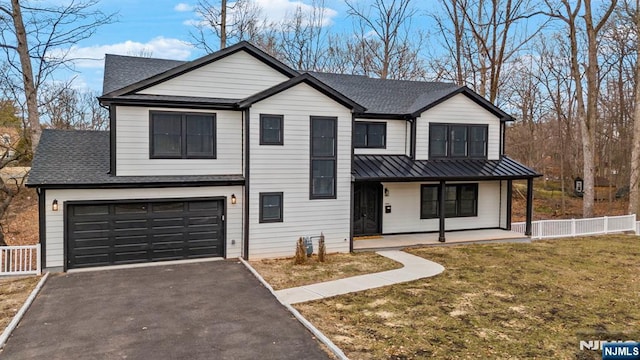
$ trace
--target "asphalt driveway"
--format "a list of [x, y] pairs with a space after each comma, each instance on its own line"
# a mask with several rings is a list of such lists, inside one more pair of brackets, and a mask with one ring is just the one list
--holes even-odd
[[222, 261], [54, 275], [50, 277], [0, 355], [1, 359], [32, 359], [36, 358], [57, 359], [328, 359], [327, 355], [312, 336], [249, 272], [240, 262], [228, 260]]

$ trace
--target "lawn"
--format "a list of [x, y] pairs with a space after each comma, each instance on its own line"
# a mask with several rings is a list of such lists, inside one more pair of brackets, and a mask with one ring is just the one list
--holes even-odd
[[25, 301], [36, 286], [41, 277], [39, 276], [31, 276], [27, 277], [20, 277], [0, 278], [0, 333], [2, 332], [23, 305]]
[[270, 259], [251, 261], [251, 264], [275, 290], [305, 285], [364, 274], [378, 272], [400, 268], [401, 264], [372, 252], [360, 252], [362, 253], [339, 254], [328, 254], [324, 263], [318, 262], [316, 255], [307, 259], [306, 264], [294, 265], [292, 258]]
[[539, 241], [529, 244], [500, 244], [421, 248], [409, 250], [414, 254], [445, 265], [445, 272], [435, 277], [297, 305], [299, 311], [338, 345], [352, 359], [482, 358], [515, 358], [598, 359], [602, 356], [596, 351], [579, 350], [579, 340], [640, 340], [640, 237], [619, 235], [615, 236]]

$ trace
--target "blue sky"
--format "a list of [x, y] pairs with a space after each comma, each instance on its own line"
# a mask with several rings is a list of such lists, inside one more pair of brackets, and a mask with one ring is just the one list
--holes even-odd
[[[80, 43], [72, 48], [71, 57], [84, 59], [76, 62], [76, 74], [60, 73], [57, 80], [65, 80], [74, 77], [74, 87], [101, 90], [104, 53], [127, 55], [136, 55], [142, 50], [150, 52], [152, 57], [185, 60], [190, 60], [205, 54], [189, 45], [190, 34], [194, 27], [189, 23], [198, 20], [192, 8], [197, 0], [190, 1], [170, 0], [102, 0], [98, 5], [104, 13], [118, 13], [117, 22], [101, 27], [94, 36]], [[293, 11], [299, 4], [308, 5], [312, 0], [255, 0], [261, 5], [264, 15], [275, 21], [283, 18], [287, 12]], [[339, 29], [352, 21], [347, 18], [345, 6], [341, 0], [325, 0], [326, 13], [330, 18], [330, 26], [334, 29]]]

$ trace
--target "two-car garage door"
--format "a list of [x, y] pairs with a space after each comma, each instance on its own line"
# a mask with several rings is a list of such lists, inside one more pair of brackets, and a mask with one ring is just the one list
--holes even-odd
[[67, 268], [76, 268], [157, 261], [224, 256], [224, 200], [203, 199], [178, 201], [173, 200], [159, 201], [100, 202], [88, 204], [70, 204], [67, 208]]

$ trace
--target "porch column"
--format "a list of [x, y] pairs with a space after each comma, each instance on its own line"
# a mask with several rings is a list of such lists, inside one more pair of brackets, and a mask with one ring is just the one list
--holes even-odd
[[527, 181], [527, 192], [526, 211], [526, 215], [525, 236], [532, 236], [532, 224], [533, 202], [533, 178], [529, 178]]
[[439, 186], [438, 200], [439, 212], [439, 242], [446, 242], [445, 235], [445, 199], [446, 195], [445, 190], [445, 181], [441, 179]]
[[507, 181], [507, 193], [506, 198], [507, 196], [506, 213], [506, 230], [510, 230], [512, 229], [511, 225], [512, 219], [512, 180], [510, 179], [508, 180]]

